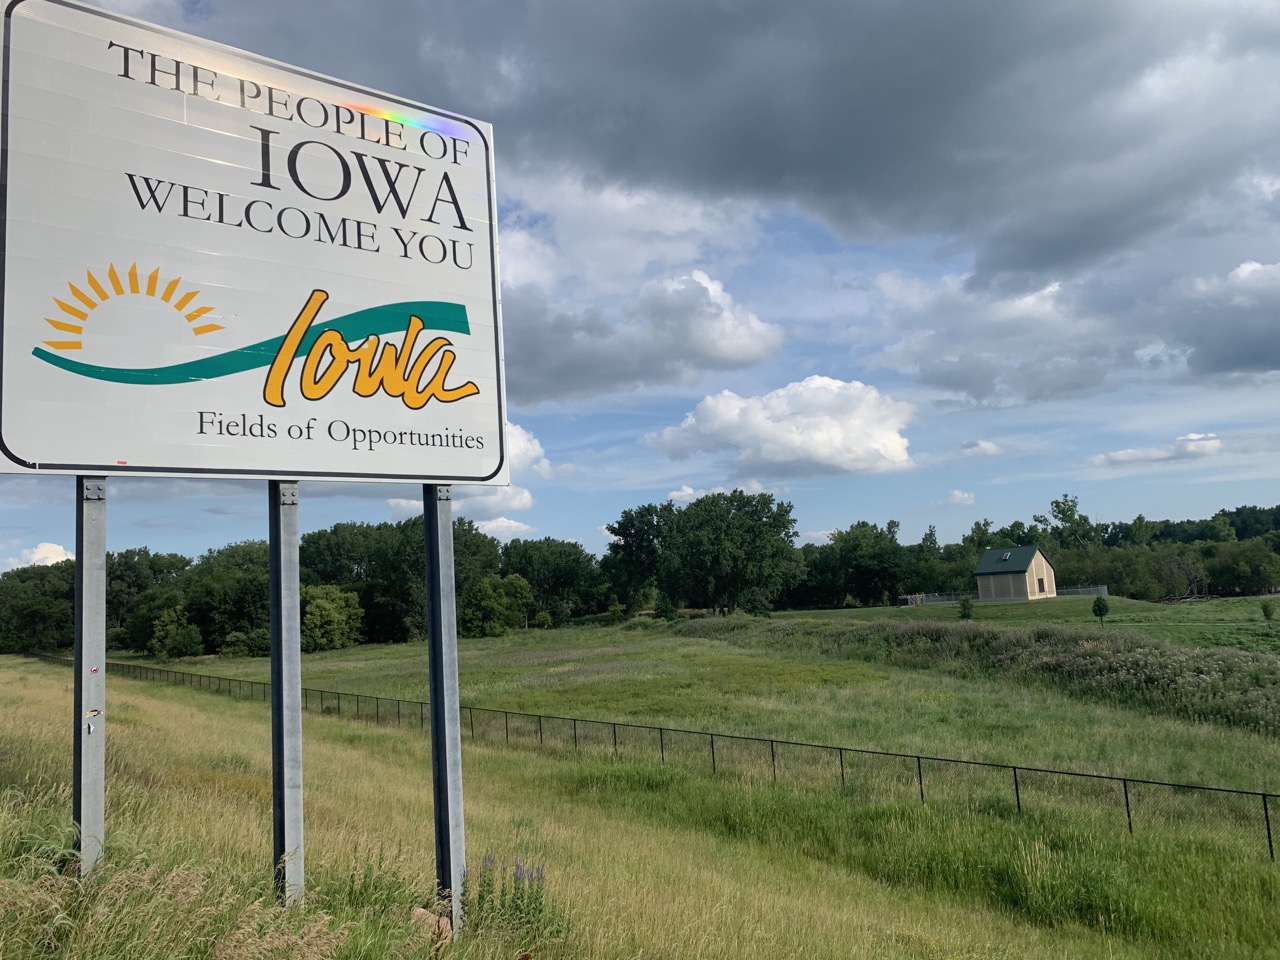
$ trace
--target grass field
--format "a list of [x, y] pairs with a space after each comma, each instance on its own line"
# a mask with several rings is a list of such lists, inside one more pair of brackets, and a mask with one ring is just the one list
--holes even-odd
[[[463, 703], [477, 706], [594, 719], [637, 722], [863, 748], [1256, 790], [1280, 789], [1280, 739], [1168, 717], [1119, 705], [1083, 701], [1047, 685], [1020, 685], [954, 668], [918, 669], [827, 656], [818, 650], [752, 641], [753, 631], [809, 633], [808, 622], [826, 629], [901, 614], [917, 620], [921, 609], [833, 611], [824, 619], [776, 618], [772, 621], [744, 620], [729, 642], [700, 628], [724, 631], [727, 626], [713, 621], [519, 632], [502, 638], [460, 641], [459, 656]], [[425, 646], [369, 646], [306, 656], [303, 662], [304, 684], [314, 687], [423, 701], [427, 696]], [[1247, 626], [1258, 604], [1230, 601], [1178, 606], [1112, 601], [1120, 616], [1130, 618], [1125, 630], [1165, 629], [1195, 607], [1199, 617]], [[1064, 598], [1035, 604], [977, 604], [977, 615], [1017, 627], [1030, 611], [1059, 616], [1059, 622], [1089, 626], [1091, 598]], [[266, 680], [267, 661], [208, 658], [174, 664], [183, 669]]]
[[[447, 956], [566, 958], [876, 958], [880, 960], [1013, 960], [1017, 958], [1239, 958], [1280, 956], [1280, 890], [1271, 864], [1228, 862], [1214, 849], [1137, 836], [1121, 849], [1116, 838], [1065, 818], [1016, 817], [1005, 807], [942, 810], [721, 779], [714, 781], [676, 768], [541, 754], [470, 743], [464, 749], [468, 846], [474, 864], [485, 851], [545, 867], [552, 925], [546, 928], [495, 925], [448, 948]], [[0, 661], [0, 954], [9, 960], [51, 956], [105, 960], [156, 957], [428, 957], [432, 947], [409, 913], [427, 898], [433, 877], [429, 763], [423, 735], [313, 715], [304, 716], [308, 905], [297, 913], [265, 906], [270, 871], [269, 724], [265, 705], [113, 677], [109, 685], [107, 847], [102, 869], [83, 885], [58, 872], [66, 859], [71, 675], [65, 668], [9, 658]]]
[[[483, 855], [544, 866], [549, 881], [536, 916], [477, 911], [472, 933], [445, 951], [455, 957], [856, 957], [922, 960], [997, 960], [1047, 957], [1280, 958], [1280, 876], [1268, 858], [1255, 798], [1221, 797], [1210, 810], [1196, 793], [1131, 794], [1138, 828], [1130, 835], [1117, 785], [1023, 779], [1023, 810], [1013, 804], [1007, 772], [931, 767], [922, 805], [915, 770], [852, 760], [845, 788], [826, 769], [831, 757], [782, 754], [778, 787], [757, 761], [724, 747], [718, 776], [708, 775], [704, 741], [668, 742], [667, 764], [632, 750], [615, 759], [590, 751], [519, 749], [481, 740], [464, 745], [468, 842], [474, 869]], [[1125, 677], [1158, 663], [1152, 684], [1192, 682], [1192, 703], [1268, 694], [1280, 669], [1256, 600], [1161, 606], [1114, 599], [1106, 630], [1098, 630], [1088, 597], [1029, 604], [976, 604], [976, 624], [956, 631], [937, 607], [686, 621], [523, 632], [459, 644], [463, 704], [1254, 790], [1280, 790], [1280, 738], [1231, 725], [1231, 710], [1183, 720], [1132, 684], [1106, 699], [1026, 667], [1027, 656], [1075, 650], [1058, 665], [1117, 657]], [[83, 886], [59, 871], [68, 861], [70, 671], [7, 658], [0, 665], [0, 957], [429, 957], [433, 944], [409, 914], [430, 899], [433, 873], [428, 755], [423, 735], [326, 716], [305, 716], [309, 904], [293, 913], [269, 906], [269, 741], [266, 705], [112, 677], [109, 686], [108, 848], [103, 870]], [[416, 700], [427, 697], [424, 646], [362, 646], [303, 658], [306, 686]], [[191, 671], [266, 680], [267, 661], [200, 658], [170, 664]], [[194, 936], [200, 949], [175, 951]]]

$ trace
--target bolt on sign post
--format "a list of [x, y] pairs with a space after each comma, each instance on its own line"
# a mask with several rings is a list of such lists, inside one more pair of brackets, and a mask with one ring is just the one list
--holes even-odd
[[[409, 481], [437, 488], [460, 483], [503, 485], [508, 482], [491, 127], [484, 123], [67, 0], [17, 0], [6, 7], [0, 101], [3, 305], [0, 315], [0, 470], [95, 477], [136, 475], [260, 479], [282, 484], [269, 499], [273, 521], [297, 531], [288, 497], [299, 480]], [[296, 567], [296, 533], [272, 555], [286, 579]], [[297, 581], [282, 583], [279, 610], [288, 626]]]

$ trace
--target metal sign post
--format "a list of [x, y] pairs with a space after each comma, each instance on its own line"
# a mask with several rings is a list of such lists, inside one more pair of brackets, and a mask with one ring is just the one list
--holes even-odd
[[462, 929], [462, 882], [466, 864], [464, 837], [459, 696], [451, 491], [451, 487], [428, 484], [423, 486], [426, 565], [426, 584], [428, 603], [429, 693], [431, 717], [431, 743], [437, 885], [440, 895], [450, 897], [453, 931]]
[[273, 802], [273, 849], [276, 891], [287, 905], [296, 902], [304, 892], [302, 765], [298, 487], [295, 481], [269, 481], [269, 486], [271, 650], [271, 711]]
[[80, 855], [80, 873], [82, 877], [90, 873], [101, 855], [104, 834], [105, 688], [105, 657], [106, 543], [105, 532], [106, 478], [98, 476], [77, 477], [75, 614], [74, 749], [73, 772], [73, 817], [78, 829], [77, 845]]

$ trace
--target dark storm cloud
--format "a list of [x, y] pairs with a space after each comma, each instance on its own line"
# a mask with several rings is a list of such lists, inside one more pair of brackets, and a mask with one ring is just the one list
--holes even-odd
[[[1276, 190], [1242, 199], [1242, 182], [1279, 175], [1280, 125], [1274, 122], [1274, 78], [1280, 65], [1280, 7], [1264, 4], [1119, 2], [1090, 4], [993, 0], [965, 4], [844, 0], [602, 3], [597, 0], [483, 0], [461, 5], [385, 0], [370, 3], [116, 0], [119, 9], [363, 84], [494, 122], [499, 172], [519, 170], [526, 187], [569, 170], [577, 181], [665, 191], [668, 203], [733, 199], [775, 209], [800, 208], [850, 238], [920, 237], [971, 257], [962, 315], [981, 317], [986, 306], [1060, 282], [1078, 301], [1095, 334], [1126, 348], [1162, 341], [1196, 374], [1280, 369], [1269, 311], [1187, 293], [1187, 278], [1228, 272], [1247, 260], [1275, 261]], [[698, 359], [663, 360], [583, 301], [556, 308], [529, 291], [511, 291], [506, 311], [536, 323], [507, 325], [512, 342], [547, 354], [541, 370], [512, 365], [513, 392], [532, 399], [646, 383], [693, 382]], [[1009, 391], [1029, 399], [1096, 388], [1109, 364], [1052, 361], [1052, 350], [1023, 342], [989, 357], [981, 318], [951, 348], [917, 366], [920, 383], [985, 401]], [[904, 329], [939, 330], [955, 324], [941, 310]]]
[[[232, 0], [195, 9], [184, 26], [206, 35], [495, 122], [505, 165], [574, 168], [609, 180], [799, 205], [844, 230], [970, 234], [976, 246], [976, 282], [1033, 287], [1043, 273], [1085, 265], [1179, 219], [1188, 204], [1232, 181], [1247, 158], [1273, 156], [1277, 135], [1268, 107], [1214, 84], [1268, 77], [1280, 33], [1276, 9], [1138, 3], [937, 3], [818, 0], [802, 3], [666, 0], [629, 4], [566, 0], [531, 3], [254, 3]], [[171, 8], [157, 2], [140, 10], [157, 14]]]

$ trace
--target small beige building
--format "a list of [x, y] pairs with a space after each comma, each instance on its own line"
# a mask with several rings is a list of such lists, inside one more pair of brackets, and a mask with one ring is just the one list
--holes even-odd
[[1054, 568], [1037, 546], [991, 548], [985, 551], [975, 570], [980, 600], [1032, 600], [1057, 596]]

